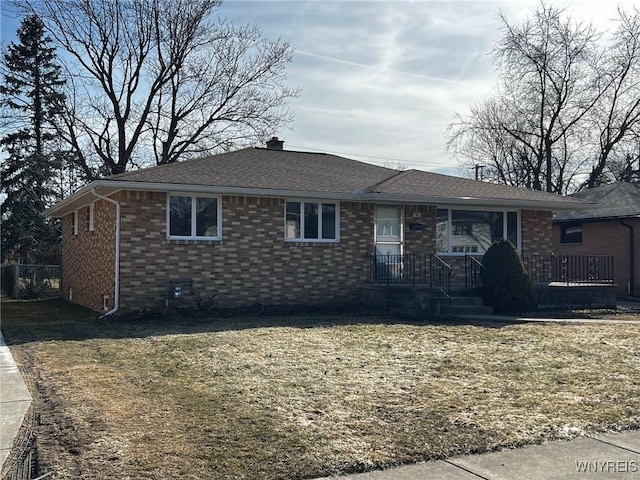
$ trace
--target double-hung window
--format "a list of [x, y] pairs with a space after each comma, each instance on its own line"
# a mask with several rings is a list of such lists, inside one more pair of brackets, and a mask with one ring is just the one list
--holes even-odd
[[308, 201], [291, 201], [287, 200], [285, 206], [285, 239], [289, 241], [305, 241], [334, 242], [338, 241], [339, 229], [339, 205], [334, 202]]
[[222, 232], [221, 203], [219, 196], [201, 196], [177, 194], [172, 194], [168, 196], [167, 217], [167, 225], [168, 239], [187, 239], [220, 240]]

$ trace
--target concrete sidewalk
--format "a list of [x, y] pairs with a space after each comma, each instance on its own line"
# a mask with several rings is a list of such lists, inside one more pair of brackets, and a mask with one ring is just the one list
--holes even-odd
[[508, 322], [521, 323], [529, 322], [550, 323], [570, 323], [593, 324], [640, 324], [640, 301], [630, 300], [622, 300], [617, 302], [617, 306], [629, 309], [632, 315], [637, 314], [638, 320], [632, 320], [601, 319], [593, 318], [559, 318], [531, 317], [487, 314], [485, 315], [481, 314], [457, 315], [456, 317], [460, 319], [488, 321], [510, 323]]
[[473, 455], [410, 465], [387, 470], [345, 476], [327, 477], [318, 480], [527, 480], [565, 480], [608, 479], [615, 480], [640, 479], [640, 431], [630, 431], [617, 434], [604, 434], [567, 441], [563, 441], [480, 455]]
[[25, 384], [22, 376], [0, 331], [0, 469], [9, 455], [15, 438], [22, 424], [25, 415], [31, 403], [32, 398]]
[[508, 323], [527, 323], [531, 322], [544, 323], [588, 324], [640, 324], [640, 314], [637, 320], [594, 319], [590, 318], [549, 318], [539, 317], [541, 318], [490, 314], [464, 314], [462, 315], [456, 315], [456, 319], [467, 320], [486, 321]]

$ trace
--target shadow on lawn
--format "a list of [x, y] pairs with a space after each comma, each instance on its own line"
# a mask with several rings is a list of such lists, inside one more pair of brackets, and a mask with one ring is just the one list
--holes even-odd
[[282, 309], [255, 307], [241, 310], [207, 313], [182, 312], [150, 313], [142, 315], [100, 318], [97, 312], [63, 300], [57, 299], [21, 301], [2, 300], [2, 330], [7, 344], [12, 345], [44, 341], [74, 341], [99, 338], [137, 338], [177, 334], [187, 334], [276, 327], [311, 328], [344, 325], [373, 324], [381, 325], [473, 325], [486, 328], [500, 328], [507, 326], [509, 322], [482, 321], [445, 319], [437, 321], [431, 320], [420, 321], [389, 312], [385, 312], [355, 306], [347, 308], [314, 308]]

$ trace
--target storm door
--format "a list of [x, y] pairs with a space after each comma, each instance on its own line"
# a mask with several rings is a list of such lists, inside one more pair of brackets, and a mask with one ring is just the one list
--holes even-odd
[[381, 205], [376, 205], [375, 210], [374, 244], [375, 248], [376, 264], [376, 275], [380, 281], [399, 281], [402, 277], [403, 264], [402, 259], [404, 238], [403, 217], [403, 206]]

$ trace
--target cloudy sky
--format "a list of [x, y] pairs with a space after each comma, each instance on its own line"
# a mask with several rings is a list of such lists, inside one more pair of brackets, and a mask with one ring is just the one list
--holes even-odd
[[[373, 163], [396, 165], [454, 174], [465, 174], [456, 168], [457, 160], [446, 152], [446, 129], [455, 112], [467, 112], [470, 106], [491, 92], [497, 81], [490, 54], [493, 44], [500, 39], [498, 13], [501, 9], [508, 19], [519, 22], [540, 3], [535, 0], [491, 1], [487, 0], [441, 1], [426, 0], [420, 1], [252, 1], [227, 0], [221, 10], [231, 20], [258, 24], [267, 37], [281, 38], [296, 48], [296, 56], [289, 69], [290, 82], [303, 88], [302, 96], [290, 104], [296, 118], [291, 129], [276, 133], [285, 140], [285, 148], [334, 152]], [[616, 4], [612, 1], [575, 0], [571, 2], [551, 2], [565, 8], [576, 17], [609, 29], [616, 14]]]
[[[302, 87], [302, 95], [289, 104], [296, 118], [290, 128], [274, 133], [284, 140], [287, 149], [331, 152], [381, 165], [399, 166], [460, 175], [468, 174], [446, 150], [446, 128], [456, 112], [464, 113], [476, 102], [489, 94], [497, 82], [490, 54], [493, 44], [500, 39], [498, 12], [502, 11], [512, 23], [521, 21], [540, 3], [536, 0], [476, 0], [354, 1], [226, 0], [218, 13], [236, 23], [258, 24], [266, 37], [286, 41], [296, 49], [296, 55], [288, 70], [289, 84]], [[576, 0], [569, 2], [551, 0], [552, 5], [567, 7], [572, 16], [595, 24], [602, 29], [612, 28], [616, 12], [616, 1], [596, 0]], [[3, 43], [14, 37], [17, 20], [8, 18], [3, 7], [2, 32]], [[620, 4], [629, 7], [635, 0], [623, 0]]]

